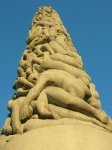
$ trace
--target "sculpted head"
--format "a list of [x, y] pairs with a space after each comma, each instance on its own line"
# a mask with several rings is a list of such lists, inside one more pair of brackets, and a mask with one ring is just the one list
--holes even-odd
[[12, 110], [12, 106], [13, 100], [9, 100], [7, 106], [8, 110], [11, 112]]

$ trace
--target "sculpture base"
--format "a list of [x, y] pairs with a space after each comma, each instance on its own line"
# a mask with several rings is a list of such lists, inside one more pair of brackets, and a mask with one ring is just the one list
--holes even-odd
[[110, 133], [104, 129], [97, 126], [91, 123], [84, 122], [77, 120], [74, 121], [77, 122], [73, 124], [75, 125], [59, 125], [45, 126], [40, 128], [34, 129], [32, 127], [32, 130], [23, 134], [19, 135], [15, 135], [5, 136], [4, 135], [0, 137], [0, 149], [3, 150], [49, 150], [75, 150], [73, 149], [80, 150], [112, 150], [112, 133]]

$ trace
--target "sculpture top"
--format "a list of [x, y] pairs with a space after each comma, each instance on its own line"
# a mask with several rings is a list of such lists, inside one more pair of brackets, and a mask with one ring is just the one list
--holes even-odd
[[[72, 43], [72, 41], [69, 34], [67, 33], [66, 29], [63, 24], [59, 16], [55, 10], [51, 7], [50, 6], [48, 7], [40, 7], [38, 11], [35, 15], [32, 22], [30, 30], [28, 36], [27, 40], [26, 41], [28, 45], [34, 38], [38, 36], [38, 38], [43, 37], [44, 39], [46, 35], [46, 38], [47, 42], [53, 40], [51, 39], [55, 39], [57, 35], [61, 35], [63, 33], [64, 36], [65, 34], [65, 38], [68, 43], [69, 41], [71, 45], [73, 50], [75, 49]], [[50, 38], [49, 36], [50, 33]]]
[[36, 14], [33, 19], [30, 30], [29, 29], [28, 37], [26, 41], [27, 45], [19, 63], [18, 70], [18, 76], [14, 83], [13, 87], [16, 91], [12, 99], [8, 103], [8, 108], [10, 112], [5, 122], [2, 130], [2, 134], [9, 135], [9, 134], [24, 133], [25, 131], [25, 125], [28, 121], [34, 118], [38, 120], [48, 119], [53, 120], [64, 118], [68, 118], [77, 119], [93, 123], [99, 126], [104, 128], [109, 131], [112, 131], [112, 124], [110, 118], [101, 109], [101, 105], [98, 92], [96, 90], [95, 85], [91, 81], [90, 76], [85, 72], [82, 60], [72, 43], [70, 36], [67, 32], [58, 14], [53, 8], [49, 7], [41, 7]]
[[[31, 29], [33, 26], [37, 26], [40, 25], [44, 28], [49, 28], [53, 27], [57, 28], [58, 31], [56, 32], [62, 32], [67, 36], [70, 41], [71, 41], [70, 35], [68, 34], [65, 27], [64, 27], [62, 22], [58, 14], [53, 8], [49, 6], [50, 7], [41, 7], [39, 8], [37, 13], [35, 15], [32, 22]], [[54, 32], [54, 36], [56, 36], [55, 34]]]

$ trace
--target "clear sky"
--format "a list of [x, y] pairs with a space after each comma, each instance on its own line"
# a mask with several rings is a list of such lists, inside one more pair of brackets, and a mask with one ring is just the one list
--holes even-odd
[[1, 84], [0, 93], [0, 127], [2, 127], [4, 121], [8, 113], [9, 113], [6, 107], [7, 103], [12, 97], [15, 91], [12, 88], [13, 83], [17, 76], [17, 68], [21, 57], [26, 45], [25, 41], [33, 18], [36, 12], [40, 6], [51, 6], [57, 11], [61, 18], [68, 32], [71, 36], [73, 43], [77, 50], [79, 55], [81, 55], [85, 68], [86, 72], [91, 76], [93, 82], [96, 86], [98, 92], [99, 92], [103, 110], [112, 118], [112, 87], [111, 89], [112, 81], [112, 22], [112, 0], [52, 0], [17, 0], [19, 1], [11, 0], [8, 1], [4, 0], [0, 0], [0, 60], [0, 86]]

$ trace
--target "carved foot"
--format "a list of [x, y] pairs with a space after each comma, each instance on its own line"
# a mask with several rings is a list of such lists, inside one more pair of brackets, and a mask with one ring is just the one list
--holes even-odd
[[54, 111], [50, 112], [52, 113], [54, 119], [56, 120], [61, 119], [61, 116], [60, 116], [56, 113]]
[[23, 119], [30, 118], [32, 116], [33, 112], [33, 110], [32, 106], [28, 105], [23, 105], [20, 109], [20, 120], [25, 120]]
[[106, 113], [102, 112], [104, 111], [98, 110], [96, 108], [96, 113], [94, 114], [96, 118], [102, 122], [102, 123], [107, 124], [108, 124], [110, 119], [109, 118]]
[[11, 135], [12, 133], [12, 128], [9, 124], [9, 126], [5, 126], [1, 129], [1, 133], [5, 135]]
[[107, 125], [107, 126], [110, 130], [111, 133], [112, 131], [112, 120], [110, 118], [109, 121]]

